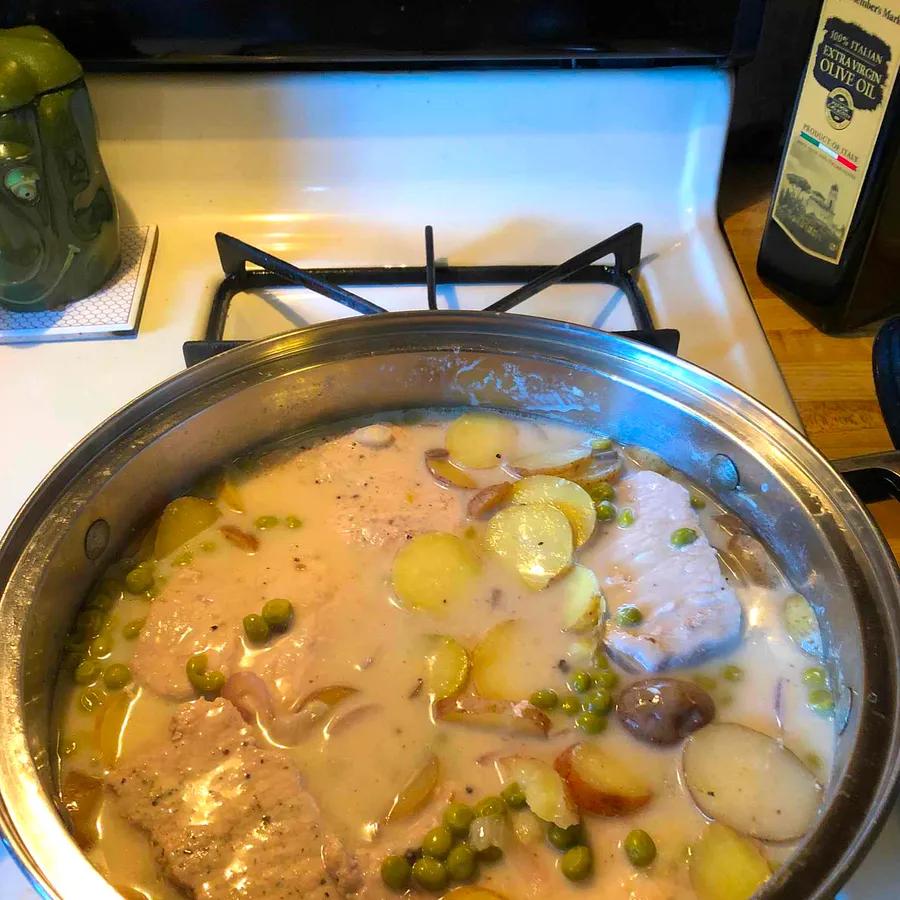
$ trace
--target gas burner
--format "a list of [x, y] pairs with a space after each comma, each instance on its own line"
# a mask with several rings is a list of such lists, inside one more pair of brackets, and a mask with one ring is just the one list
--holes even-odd
[[[677, 350], [680, 336], [677, 330], [655, 328], [643, 293], [631, 273], [640, 262], [643, 225], [635, 223], [556, 266], [522, 265], [455, 266], [435, 263], [433, 227], [425, 227], [425, 267], [370, 267], [302, 269], [222, 232], [216, 234], [216, 244], [225, 277], [215, 292], [204, 340], [184, 342], [183, 351], [186, 364], [190, 366], [247, 341], [224, 340], [225, 326], [232, 298], [240, 292], [295, 285], [317, 293], [363, 315], [387, 312], [384, 308], [349, 290], [345, 286], [425, 286], [428, 309], [437, 310], [437, 285], [523, 285], [486, 307], [485, 311], [505, 313], [549, 286], [562, 283], [589, 283], [610, 285], [619, 289], [626, 298], [637, 330], [615, 332], [674, 354]], [[612, 255], [613, 265], [595, 264], [597, 260]]]

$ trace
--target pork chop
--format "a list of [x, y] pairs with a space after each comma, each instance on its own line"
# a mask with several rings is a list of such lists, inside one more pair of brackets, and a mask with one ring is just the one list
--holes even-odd
[[[740, 639], [743, 613], [739, 600], [721, 573], [716, 553], [703, 532], [696, 511], [690, 506], [690, 495], [683, 486], [653, 471], [638, 471], [617, 484], [617, 505], [633, 509], [634, 523], [627, 527], [612, 526], [599, 540], [592, 559], [613, 613], [605, 638], [608, 651], [620, 664], [633, 671], [655, 672], [696, 664], [708, 656], [731, 649]], [[623, 606], [636, 606], [643, 617], [637, 626], [623, 627], [616, 623], [616, 610]], [[681, 547], [673, 546], [671, 535], [679, 528], [692, 528], [698, 535], [693, 542]]]
[[147, 832], [163, 869], [181, 888], [199, 900], [236, 900], [250, 896], [267, 900], [310, 898], [362, 897], [363, 875], [355, 858], [347, 853], [338, 839], [324, 830], [315, 801], [305, 788], [299, 771], [285, 753], [260, 744], [231, 704], [221, 698], [211, 702], [199, 700], [181, 706], [173, 716], [169, 743], [111, 771], [106, 780], [126, 818]]

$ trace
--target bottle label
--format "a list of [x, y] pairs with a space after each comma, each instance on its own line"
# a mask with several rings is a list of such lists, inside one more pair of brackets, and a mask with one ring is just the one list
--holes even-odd
[[838, 265], [894, 83], [900, 50], [900, 0], [825, 0], [776, 187], [772, 217], [800, 249], [813, 256]]

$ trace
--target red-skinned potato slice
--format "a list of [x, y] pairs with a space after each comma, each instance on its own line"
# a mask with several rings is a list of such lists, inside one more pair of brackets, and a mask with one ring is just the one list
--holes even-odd
[[467, 507], [467, 513], [470, 518], [481, 519], [486, 519], [508, 501], [514, 485], [508, 481], [483, 488], [470, 498]]
[[507, 467], [511, 472], [520, 477], [525, 477], [533, 475], [553, 475], [572, 479], [589, 466], [592, 458], [592, 448], [588, 445], [582, 445], [577, 447], [561, 449], [540, 451], [520, 457]]
[[445, 487], [456, 487], [464, 489], [473, 489], [477, 487], [476, 481], [468, 474], [454, 465], [450, 460], [448, 451], [442, 448], [425, 451], [425, 465], [432, 477], [440, 484]]
[[593, 743], [583, 742], [571, 746], [557, 757], [553, 766], [564, 780], [575, 803], [583, 811], [609, 817], [627, 815], [647, 805], [653, 796], [650, 786], [628, 765]]
[[546, 737], [551, 727], [551, 719], [540, 710], [524, 701], [516, 703], [502, 700], [489, 700], [482, 698], [469, 696], [460, 698], [447, 698], [434, 704], [434, 715], [437, 720], [457, 723], [469, 726], [525, 736]]
[[805, 834], [815, 819], [821, 800], [821, 788], [815, 776], [797, 756], [775, 739], [756, 730], [734, 723], [713, 723], [694, 733], [685, 743], [682, 760], [685, 783], [694, 801], [704, 814], [742, 833], [762, 840], [780, 842], [795, 840]]
[[770, 866], [758, 847], [753, 842], [718, 823], [711, 823], [697, 842], [690, 849], [689, 872], [692, 886], [699, 900], [750, 900], [771, 874]]

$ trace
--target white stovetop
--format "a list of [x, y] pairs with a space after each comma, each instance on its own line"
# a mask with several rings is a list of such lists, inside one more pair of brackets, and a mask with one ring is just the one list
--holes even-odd
[[[116, 191], [123, 224], [158, 224], [159, 242], [137, 338], [0, 347], [0, 406], [5, 426], [0, 448], [0, 532], [51, 466], [90, 429], [141, 392], [182, 368], [182, 342], [202, 336], [213, 288], [221, 278], [212, 235], [220, 229], [302, 265], [422, 265], [424, 225], [435, 226], [437, 253], [454, 264], [557, 263], [636, 220], [645, 225], [641, 279], [657, 325], [682, 329], [681, 355], [742, 387], [796, 424], [796, 413], [717, 224], [715, 202], [732, 92], [728, 75], [715, 70], [571, 71], [365, 75], [185, 75], [105, 76], [88, 79], [102, 137], [101, 148]], [[887, 847], [897, 845], [900, 825], [895, 812], [889, 839], [846, 896], [855, 900], [889, 897], [871, 873], [895, 877]], [[600, 324], [623, 324], [621, 300], [607, 291], [596, 313], [568, 312], [559, 316]], [[8, 858], [0, 859], [0, 898], [33, 897]], [[405, 290], [389, 306], [416, 303]], [[236, 322], [251, 307], [236, 305]]]

